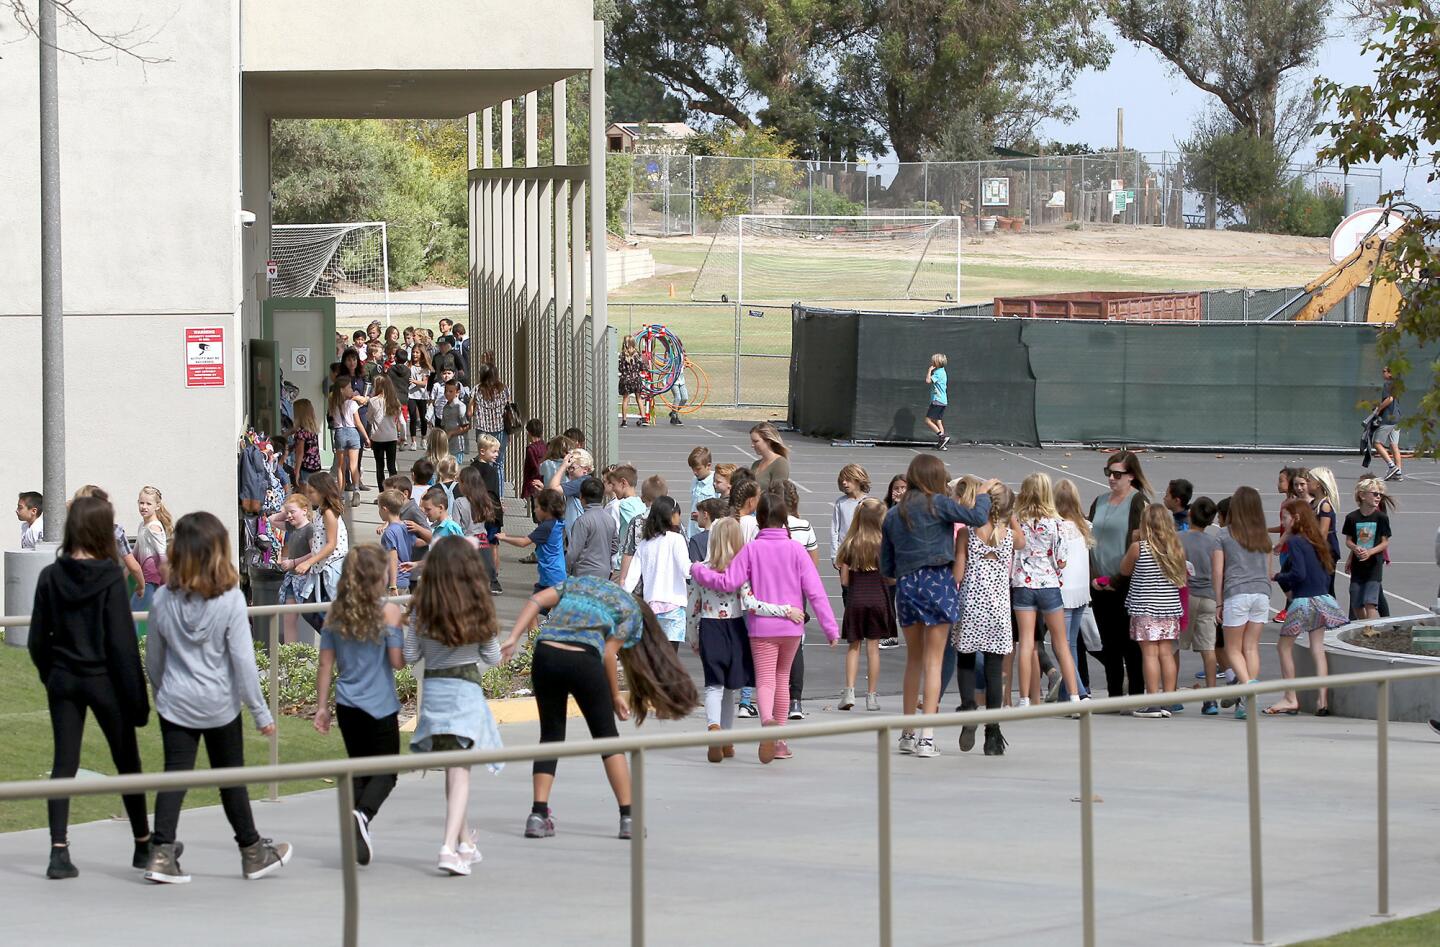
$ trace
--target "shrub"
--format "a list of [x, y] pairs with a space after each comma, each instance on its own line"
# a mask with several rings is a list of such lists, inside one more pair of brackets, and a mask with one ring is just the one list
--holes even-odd
[[800, 192], [791, 203], [788, 213], [798, 215], [839, 216], [864, 216], [866, 212], [865, 206], [849, 199], [836, 191], [826, 188], [819, 188]]

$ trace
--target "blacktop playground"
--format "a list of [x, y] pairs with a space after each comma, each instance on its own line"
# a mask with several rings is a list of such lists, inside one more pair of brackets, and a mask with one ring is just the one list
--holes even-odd
[[[878, 913], [874, 737], [864, 734], [796, 743], [794, 759], [762, 767], [744, 746], [735, 759], [713, 766], [698, 749], [647, 753], [647, 896], [650, 944], [700, 945], [760, 942], [826, 945], [875, 943]], [[1079, 944], [1081, 920], [1077, 723], [1054, 718], [1006, 726], [1010, 747], [1002, 759], [957, 751], [954, 731], [941, 732], [937, 759], [892, 757], [896, 945]], [[551, 840], [525, 840], [520, 832], [530, 803], [529, 766], [513, 763], [498, 777], [475, 771], [470, 812], [485, 859], [469, 878], [444, 878], [433, 869], [444, 807], [440, 773], [404, 776], [374, 825], [376, 862], [360, 872], [362, 944], [438, 938], [505, 944], [628, 944], [628, 846], [614, 838], [616, 809], [596, 760], [564, 760], [552, 802], [560, 833]], [[81, 877], [61, 884], [43, 879], [44, 829], [0, 835], [0, 910], [6, 944], [83, 944], [338, 942], [342, 900], [335, 797], [320, 791], [255, 804], [261, 833], [296, 844], [296, 859], [282, 872], [261, 882], [244, 882], [219, 808], [188, 810], [180, 822], [191, 886], [148, 887], [128, 865], [129, 839], [124, 819], [73, 827], [70, 835]], [[1205, 718], [1193, 707], [1168, 721], [1103, 715], [1094, 720], [1097, 942], [1108, 945], [1236, 944], [1250, 937], [1245, 725], [1229, 716]], [[1371, 721], [1303, 716], [1260, 719], [1266, 938], [1278, 945], [1371, 923], [1376, 891], [1375, 724]], [[1440, 907], [1435, 889], [1440, 741], [1422, 724], [1390, 724], [1391, 909], [1403, 916]], [[1435, 600], [1434, 531], [1440, 519], [1440, 474], [1431, 463], [1411, 463], [1406, 483], [1392, 485], [1401, 506], [1386, 587], [1398, 615]], [[1275, 471], [1285, 464], [1330, 464], [1348, 493], [1359, 470], [1357, 457], [1146, 453], [1145, 472], [1157, 485], [1181, 475], [1215, 498], [1246, 482], [1259, 488], [1273, 517]], [[847, 448], [791, 437], [793, 475], [802, 488], [801, 514], [818, 526], [827, 588], [839, 604], [826, 535], [837, 470], [850, 460], [868, 467], [877, 492], [915, 456], [909, 448]], [[719, 461], [746, 461], [749, 422], [698, 422], [623, 432], [621, 456], [646, 474], [662, 473], [676, 497], [688, 505], [687, 452], [704, 443]], [[992, 475], [1014, 484], [1033, 469], [1073, 478], [1086, 499], [1102, 492], [1102, 452], [954, 447], [943, 456], [953, 473]], [[807, 644], [806, 708], [812, 721], [836, 718], [842, 656], [813, 631]], [[883, 710], [896, 713], [904, 649], [884, 652]], [[517, 613], [530, 573], [509, 557], [501, 618]], [[647, 723], [641, 732], [695, 731], [705, 726], [699, 715], [675, 723]], [[534, 723], [501, 728], [509, 746], [536, 741]], [[1278, 677], [1271, 630], [1263, 650], [1263, 679]], [[514, 505], [509, 532], [523, 529], [523, 514]], [[1199, 663], [1185, 654], [1182, 686]], [[356, 509], [356, 534], [374, 513]], [[1092, 683], [1103, 688], [1103, 671], [1093, 663]]]

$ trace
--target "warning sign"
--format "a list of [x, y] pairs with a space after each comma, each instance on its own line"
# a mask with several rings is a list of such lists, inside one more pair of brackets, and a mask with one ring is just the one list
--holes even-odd
[[223, 348], [223, 337], [224, 331], [222, 327], [188, 328], [184, 329], [186, 378], [186, 387], [223, 387], [225, 383], [225, 366]]
[[279, 263], [275, 260], [267, 260], [266, 265], [266, 273], [268, 281], [273, 281], [278, 279]]

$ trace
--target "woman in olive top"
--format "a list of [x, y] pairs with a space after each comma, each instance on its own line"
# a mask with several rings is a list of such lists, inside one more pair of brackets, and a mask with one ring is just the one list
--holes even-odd
[[768, 422], [763, 422], [754, 426], [750, 432], [750, 436], [752, 447], [759, 459], [751, 465], [762, 493], [766, 491], [772, 483], [782, 483], [790, 479], [790, 467], [788, 459], [788, 450], [774, 425]]
[[1142, 471], [1138, 456], [1126, 449], [1110, 455], [1104, 468], [1110, 492], [1092, 502], [1089, 512], [1095, 543], [1091, 551], [1091, 603], [1103, 646], [1100, 657], [1106, 673], [1106, 688], [1109, 696], [1144, 693], [1142, 661], [1138, 644], [1130, 639], [1125, 597], [1129, 579], [1120, 574], [1120, 565], [1139, 525], [1140, 518], [1151, 496], [1151, 488]]

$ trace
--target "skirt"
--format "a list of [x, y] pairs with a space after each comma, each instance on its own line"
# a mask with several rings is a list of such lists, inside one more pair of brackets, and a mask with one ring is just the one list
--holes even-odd
[[1333, 596], [1328, 594], [1317, 596], [1295, 599], [1287, 606], [1286, 620], [1282, 626], [1280, 633], [1282, 637], [1296, 637], [1306, 633], [1340, 627], [1349, 621]]
[[735, 689], [753, 685], [754, 678], [753, 660], [745, 618], [714, 619], [702, 617], [699, 622], [699, 645], [705, 686]]
[[1179, 635], [1181, 619], [1176, 617], [1131, 616], [1130, 621], [1130, 636], [1133, 641], [1140, 642], [1175, 641]]
[[899, 624], [904, 627], [920, 624], [928, 626], [953, 625], [959, 618], [959, 597], [951, 567], [946, 565], [925, 567], [901, 577], [896, 585], [896, 610]]
[[[435, 752], [457, 749], [498, 749], [504, 746], [479, 681], [479, 668], [475, 664], [463, 669], [442, 668], [442, 674], [426, 673], [424, 681], [424, 688], [420, 710], [410, 745], [412, 752]], [[503, 768], [503, 763], [486, 764], [492, 773], [499, 773]]]
[[883, 579], [878, 571], [851, 572], [841, 631], [842, 638], [848, 642], [885, 639], [894, 635], [895, 616], [889, 595]]

